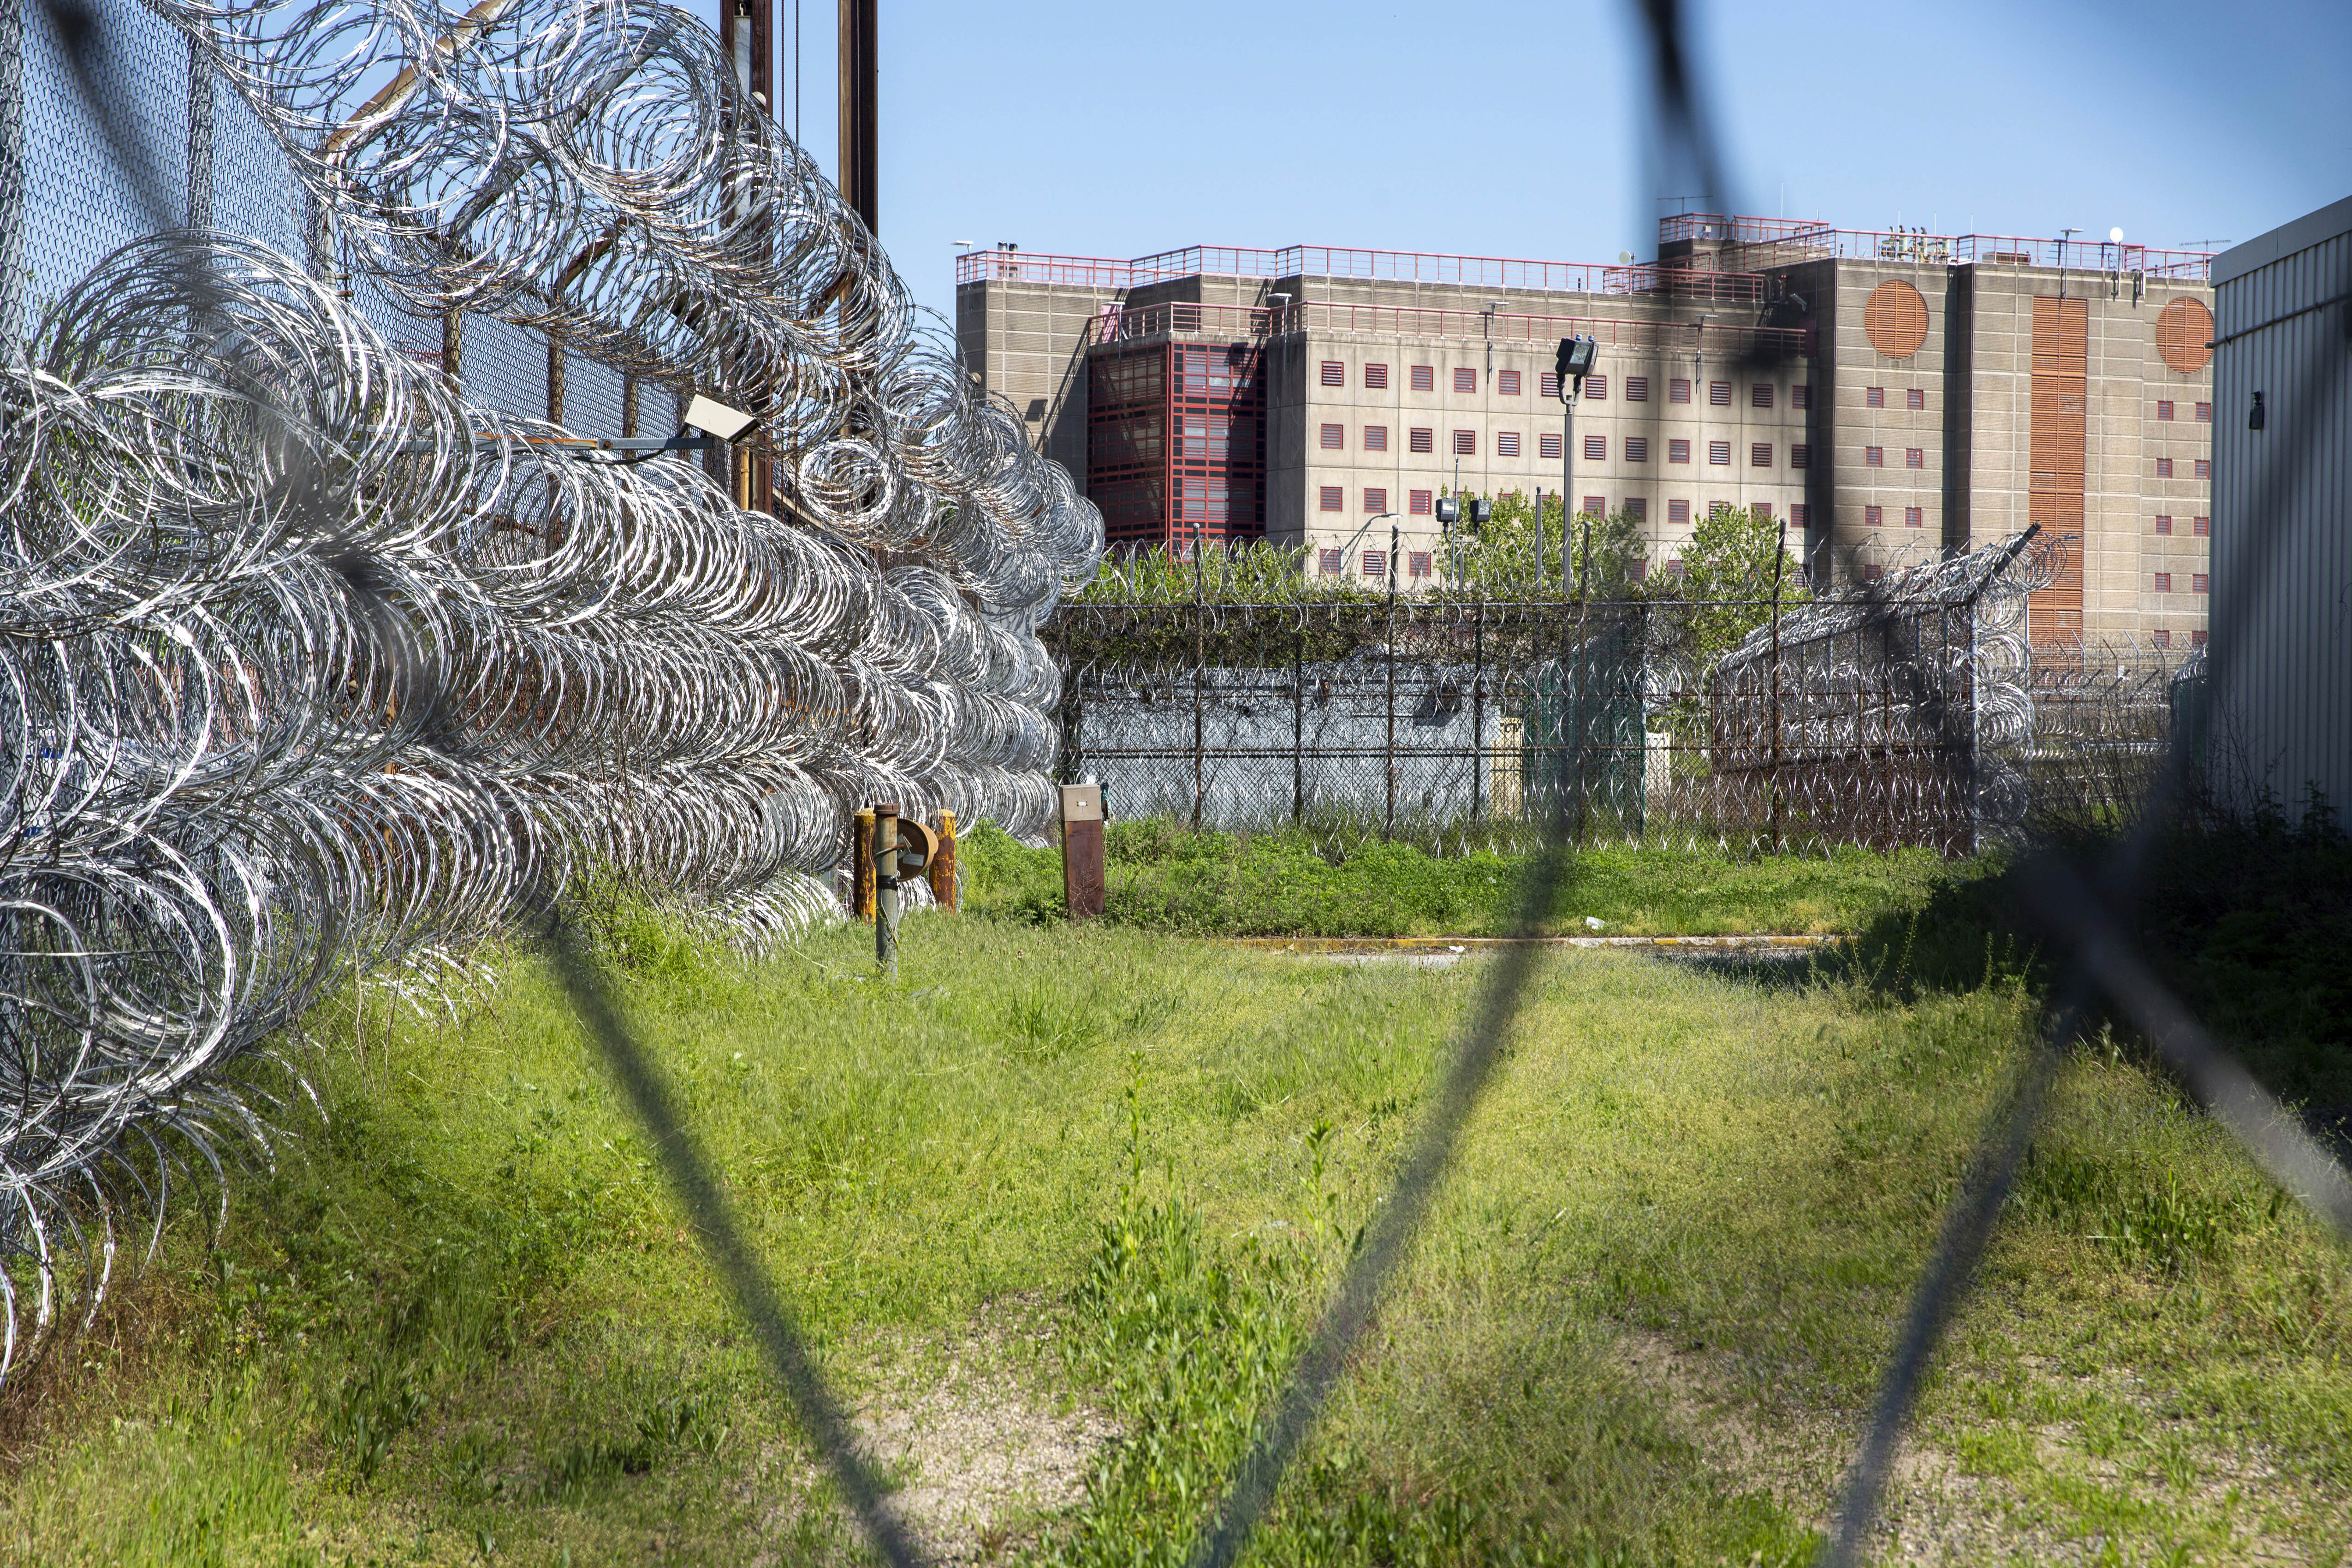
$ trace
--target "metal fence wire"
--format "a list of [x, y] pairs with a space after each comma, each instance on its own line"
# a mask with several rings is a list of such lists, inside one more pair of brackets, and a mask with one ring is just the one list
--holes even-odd
[[1845, 846], [1924, 846], [1955, 856], [2019, 840], [2036, 818], [2092, 816], [2145, 796], [2168, 739], [2179, 665], [2164, 648], [2034, 647], [2024, 636], [2027, 600], [2062, 570], [2065, 545], [2031, 532], [1786, 607], [1774, 598], [1561, 602], [1217, 603], [1067, 605], [1046, 633], [1063, 669], [1061, 771], [1097, 780], [1113, 812], [1239, 832], [1307, 831], [1328, 851], [1400, 835], [1444, 852], [1530, 847], [1540, 842], [1562, 791], [1574, 842], [1818, 852]]
[[[2022, 836], [2039, 801], [2130, 808], [2095, 891], [2053, 863], [2039, 866], [2035, 900], [2064, 955], [2041, 1044], [1990, 1120], [1916, 1285], [1849, 1475], [1826, 1560], [1863, 1555], [1895, 1447], [1934, 1352], [1963, 1300], [2058, 1058], [2094, 1001], [2105, 997], [2145, 1033], [2259, 1163], [2338, 1235], [2352, 1236], [2352, 1182], [2276, 1102], [2224, 1056], [2134, 951], [2119, 919], [2189, 767], [2210, 683], [2158, 660], [2092, 649], [2042, 653], [2018, 640], [2017, 610], [2055, 544], [2018, 539], [1776, 616], [1727, 647], [1701, 632], [1708, 605], [1086, 607], [1067, 612], [1052, 634], [1060, 670], [1023, 661], [1049, 591], [1031, 591], [1073, 561], [1066, 481], [1020, 462], [1018, 421], [992, 426], [930, 379], [922, 351], [905, 351], [903, 300], [845, 214], [773, 127], [720, 105], [717, 45], [658, 6], [143, 8], [129, 0], [0, 0], [0, 342], [10, 357], [12, 433], [58, 411], [62, 383], [31, 373], [25, 342], [103, 264], [167, 300], [172, 323], [236, 302], [213, 272], [225, 257], [267, 280], [244, 304], [299, 302], [321, 331], [431, 372], [420, 424], [466, 429], [441, 393], [478, 412], [625, 432], [641, 399], [724, 378], [731, 356], [788, 356], [769, 285], [795, 289], [807, 323], [838, 317], [787, 411], [800, 446], [762, 458], [789, 510], [861, 550], [933, 548], [940, 579], [858, 574], [833, 543], [809, 543], [817, 578], [858, 584], [835, 600], [810, 689], [834, 694], [845, 717], [834, 738], [879, 749], [867, 776], [904, 783], [939, 760], [941, 736], [1003, 736], [984, 775], [1008, 802], [1043, 791], [1014, 713], [1052, 705], [1058, 673], [1064, 770], [1103, 775], [1128, 814], [1165, 811], [1207, 826], [1303, 826], [1341, 840], [1423, 829], [1450, 844], [1565, 849], [1605, 838], [1786, 847], [1921, 841], [1951, 851]], [[542, 932], [585, 1026], [651, 1133], [682, 1206], [870, 1541], [887, 1560], [916, 1561], [911, 1542], [849, 1438], [840, 1405], [735, 1221], [656, 1068], [628, 1034], [536, 865], [499, 862], [490, 817], [467, 818], [463, 781], [400, 751], [458, 693], [505, 701], [542, 679], [556, 641], [510, 633], [529, 657], [499, 668], [497, 685], [465, 637], [370, 640], [415, 610], [413, 586], [361, 546], [335, 559], [335, 631], [363, 702], [335, 711], [337, 742], [394, 733], [368, 766], [399, 753], [421, 794], [372, 837], [321, 834], [315, 906], [277, 910], [266, 879], [248, 878], [251, 908], [284, 919], [268, 937], [312, 982], [278, 984], [259, 1016], [228, 994], [207, 1029], [295, 1016], [330, 966], [291, 930], [305, 914], [337, 925], [388, 868], [397, 897], [427, 909], [447, 876], [486, 876], [478, 908]], [[1534, 948], [1509, 948], [1482, 976], [1432, 1112], [1229, 1488], [1204, 1521], [1196, 1563], [1233, 1563], [1244, 1551], [1412, 1242], [1539, 968]], [[224, 660], [279, 678], [310, 647], [190, 616], [166, 632], [102, 603], [79, 626], [130, 653], [72, 669], [80, 647], [52, 626], [9, 653], [8, 763], [95, 800], [106, 788], [142, 824], [190, 774], [118, 748], [103, 769], [59, 762], [64, 737], [17, 721], [59, 691], [111, 700], [200, 690], [204, 715], [260, 716], [267, 705], [218, 701]], [[148, 1139], [253, 1119], [205, 1074], [218, 1052], [188, 1068], [179, 1121], [141, 1121], [126, 1098], [26, 1164], [25, 1122], [6, 1129], [7, 1247], [39, 1259], [39, 1320], [50, 1321], [65, 1290], [52, 1252], [115, 1247], [100, 1166], [133, 1133]], [[582, 204], [544, 198], [613, 194], [582, 148], [668, 116], [671, 141], [598, 152], [709, 194], [719, 123], [759, 152], [760, 179], [809, 196], [823, 221], [774, 245], [782, 220], [756, 217], [717, 249], [655, 202], [635, 219], [662, 243], [639, 246], [624, 222], [580, 232]], [[1733, 211], [1676, 0], [1642, 6], [1662, 173], [1689, 173], [1716, 211]], [[223, 370], [201, 333], [155, 331], [149, 368], [195, 368], [266, 410], [276, 429], [316, 423], [320, 410]], [[45, 997], [64, 1018], [106, 988], [87, 986], [93, 954], [14, 942], [9, 995]], [[154, 898], [144, 951], [194, 953], [193, 973], [215, 980], [236, 932], [195, 932], [185, 905]], [[748, 516], [694, 475], [648, 479], [644, 505], [684, 520]], [[467, 50], [506, 20], [496, 59], [575, 49], [568, 74], [475, 73]], [[900, 678], [942, 658], [973, 687], [1016, 693], [956, 719], [953, 700]], [[363, 110], [398, 131], [355, 173], [335, 153], [335, 129]], [[13, 1000], [5, 1020], [11, 1102], [47, 1108]], [[1534, 856], [1517, 928], [1531, 934], [1567, 856]], [[593, 682], [535, 712], [539, 742], [596, 712]], [[635, 82], [548, 106], [512, 96], [520, 81]], [[530, 468], [509, 505], [545, 521], [555, 506], [520, 498], [576, 493], [551, 468]], [[2281, 444], [2309, 438], [2294, 416], [2336, 371], [2277, 397]], [[2216, 583], [2217, 599], [2259, 603], [2271, 561]], [[676, 843], [725, 810], [716, 796], [679, 805]], [[687, 665], [654, 671], [645, 700], [706, 678]], [[66, 838], [64, 814], [33, 824], [46, 838], [16, 872]], [[445, 862], [396, 847], [467, 843], [482, 851]], [[124, 245], [189, 228], [163, 248], [110, 261]], [[1024, 515], [1049, 520], [1026, 534], [977, 529]], [[485, 91], [497, 113], [435, 115]], [[205, 797], [207, 831], [229, 819], [229, 794]], [[185, 882], [218, 873], [220, 859], [180, 861]], [[2208, 671], [2231, 661], [2226, 639], [2206, 651]], [[367, 448], [364, 419], [332, 433]], [[419, 949], [383, 942], [364, 951], [400, 958]], [[479, 140], [484, 124], [508, 127], [505, 143]]]

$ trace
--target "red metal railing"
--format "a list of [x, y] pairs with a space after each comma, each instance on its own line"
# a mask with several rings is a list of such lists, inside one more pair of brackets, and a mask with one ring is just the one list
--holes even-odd
[[1605, 348], [1743, 354], [1758, 351], [1801, 354], [1812, 353], [1812, 334], [1804, 329], [1764, 328], [1703, 321], [1678, 322], [1304, 301], [1276, 309], [1184, 303], [1107, 310], [1090, 321], [1087, 341], [1091, 343], [1130, 341], [1166, 335], [1236, 342], [1298, 330], [1549, 345], [1565, 336], [1590, 335]]
[[1192, 246], [1127, 260], [998, 249], [965, 252], [957, 258], [957, 281], [1021, 280], [1117, 289], [1202, 274], [1261, 279], [1299, 277], [1404, 281], [1575, 293], [1664, 293], [1719, 300], [1759, 302], [1766, 297], [1765, 268], [1830, 257], [1954, 265], [2011, 265], [2207, 280], [2211, 254], [2090, 240], [2074, 241], [1982, 235], [1948, 236], [1911, 229], [1865, 230], [1835, 228], [1814, 220], [1685, 213], [1660, 220], [1660, 244], [1712, 242], [1725, 247], [1680, 266], [1578, 264], [1516, 258], [1306, 246], [1275, 248]]
[[1576, 264], [1524, 259], [1300, 246], [1272, 249], [1193, 246], [1128, 260], [1000, 250], [968, 251], [957, 258], [957, 281], [1018, 280], [1119, 289], [1202, 274], [1269, 279], [1297, 277], [1421, 282], [1559, 292], [1629, 294], [1664, 291], [1685, 297], [1759, 302], [1765, 298], [1766, 279], [1717, 268], [1701, 272], [1651, 265]]
[[2089, 239], [2071, 240], [1984, 235], [1941, 236], [1918, 229], [1860, 230], [1834, 228], [1815, 221], [1686, 213], [1660, 220], [1660, 242], [1720, 243], [1725, 249], [1694, 258], [1696, 264], [1748, 272], [1830, 257], [1951, 265], [2004, 265], [2131, 274], [2200, 281], [2209, 280], [2211, 253], [2162, 248]]

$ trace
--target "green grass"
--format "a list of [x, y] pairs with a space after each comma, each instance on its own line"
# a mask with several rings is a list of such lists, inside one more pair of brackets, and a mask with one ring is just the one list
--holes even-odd
[[[1005, 1561], [1177, 1563], [1412, 1133], [1478, 971], [1341, 966], [1123, 931], [925, 915], [908, 921], [900, 983], [877, 980], [862, 928], [746, 963], [639, 920], [618, 922], [622, 996], [831, 1373], [852, 1397], [886, 1411], [985, 1363], [1045, 1412], [1094, 1409], [1115, 1424], [1074, 1507], [1002, 1518], [982, 1545]], [[853, 1557], [847, 1529], [587, 1046], [535, 962], [509, 955], [495, 992], [446, 1019], [343, 1002], [319, 1010], [310, 1069], [330, 1115], [229, 1184], [228, 1226], [213, 1246], [198, 1202], [180, 1205], [158, 1260], [0, 1405], [14, 1475], [0, 1503], [0, 1561], [70, 1563], [804, 1562]], [[1801, 1563], [1912, 1282], [1982, 1118], [2037, 1021], [2026, 985], [1981, 962], [1975, 983], [1925, 989], [1894, 959], [1873, 984], [1807, 970], [1712, 973], [1607, 952], [1548, 954], [1538, 988], [1412, 1258], [1267, 1521], [1255, 1562]], [[2265, 1544], [2334, 1562], [2352, 1491], [2352, 1275], [2337, 1251], [2128, 1052], [2098, 1048], [2073, 1059], [1984, 1278], [1926, 1395], [1917, 1437], [2023, 1557], [2060, 1542], [2119, 1562], [2248, 1561]], [[1906, 1528], [1931, 1529], [1933, 1499], [1900, 1494]]]
[[[1525, 857], [1486, 853], [1435, 857], [1411, 844], [1367, 841], [1333, 864], [1303, 832], [1244, 836], [1180, 829], [1156, 819], [1113, 823], [1108, 832], [1107, 918], [1114, 924], [1195, 936], [1509, 935], [1516, 915], [1511, 890]], [[1918, 907], [1951, 868], [1930, 851], [1842, 850], [1825, 858], [1773, 857], [1612, 846], [1584, 851], [1543, 927], [1548, 933], [1588, 934], [1590, 917], [1612, 934], [1843, 933], [1860, 931], [1886, 913]], [[984, 827], [958, 847], [972, 909], [1034, 921], [1059, 921], [1064, 912], [1059, 849], [1027, 849], [1001, 833]]]

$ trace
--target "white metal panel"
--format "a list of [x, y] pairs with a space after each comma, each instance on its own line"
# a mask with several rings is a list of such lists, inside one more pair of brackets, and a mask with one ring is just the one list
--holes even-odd
[[[2305, 217], [2230, 253], [2237, 266], [2217, 271], [2212, 567], [2211, 721], [2208, 735], [2210, 778], [2218, 794], [2242, 809], [2274, 803], [2299, 820], [2315, 789], [2338, 812], [2352, 801], [2352, 201]], [[2248, 428], [2256, 393], [2263, 397], [2265, 428]]]

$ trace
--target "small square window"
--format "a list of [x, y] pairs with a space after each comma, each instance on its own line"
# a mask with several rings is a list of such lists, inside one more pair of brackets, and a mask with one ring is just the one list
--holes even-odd
[[1793, 503], [1790, 509], [1790, 520], [1791, 524], [1801, 529], [1809, 524], [1809, 506], [1804, 503]]
[[1320, 375], [1321, 384], [1328, 387], [1345, 387], [1345, 365], [1343, 362], [1327, 362], [1320, 363]]
[[1606, 517], [1606, 497], [1599, 495], [1589, 495], [1582, 498], [1582, 503], [1580, 515], [1600, 518]]
[[1679, 577], [1685, 574], [1685, 563], [1680, 557], [1670, 560], [1667, 563], [1667, 573], [1670, 577]]
[[1865, 389], [1865, 406], [1873, 408], [1883, 408], [1885, 405], [1885, 388], [1881, 386], [1871, 386]]
[[1687, 524], [1690, 520], [1690, 502], [1686, 500], [1669, 500], [1668, 504], [1668, 521], [1672, 524]]
[[[2196, 422], [2210, 423], [2212, 418], [2212, 405], [2209, 402], [2199, 402], [2193, 406]], [[2199, 639], [2201, 643], [2201, 634], [2198, 634]]]
[[1366, 426], [1363, 430], [1363, 450], [1383, 452], [1388, 450], [1388, 428], [1384, 426]]
[[1668, 460], [1673, 463], [1688, 463], [1691, 459], [1691, 444], [1687, 438], [1668, 438], [1669, 452]]
[[1477, 371], [1474, 368], [1456, 368], [1453, 373], [1453, 389], [1455, 394], [1475, 394], [1477, 390]]
[[1588, 401], [1606, 401], [1609, 395], [1609, 378], [1602, 374], [1587, 375], [1583, 382], [1582, 397]]
[[1790, 465], [1792, 468], [1802, 469], [1809, 468], [1810, 458], [1810, 448], [1808, 444], [1795, 443], [1790, 446]]
[[1476, 438], [1475, 430], [1457, 429], [1453, 432], [1453, 452], [1458, 456], [1475, 455], [1476, 451]]
[[2158, 572], [2153, 575], [2154, 591], [2160, 594], [2167, 594], [2172, 591], [2171, 574], [2168, 572]]
[[2168, 535], [2172, 533], [2172, 518], [2168, 515], [2158, 514], [2155, 519], [2155, 532], [2159, 535]]
[[1559, 377], [1555, 372], [1541, 372], [1539, 375], [1539, 395], [1546, 399], [1557, 399], [1559, 394]]
[[1433, 510], [1433, 491], [1427, 489], [1413, 489], [1409, 492], [1409, 510], [1412, 515], [1423, 516], [1430, 515]]
[[1774, 387], [1772, 384], [1752, 384], [1751, 388], [1751, 407], [1768, 409], [1774, 406]]
[[1906, 407], [1910, 410], [1924, 410], [1926, 406], [1926, 394], [1924, 388], [1913, 387], [1906, 390]]
[[1586, 461], [1605, 461], [1607, 438], [1601, 436], [1587, 436], [1583, 443], [1583, 456]]
[[2192, 518], [2192, 534], [2197, 537], [2209, 537], [2210, 533], [2210, 518], [2206, 516], [2198, 516]]
[[2200, 479], [2210, 478], [2210, 460], [2206, 458], [2194, 458], [2193, 477]]
[[1344, 426], [1335, 423], [1325, 423], [1320, 426], [1320, 448], [1328, 450], [1344, 449]]
[[1389, 366], [1384, 363], [1367, 363], [1363, 368], [1363, 384], [1365, 388], [1377, 390], [1385, 389], [1389, 386]]
[[1344, 571], [1344, 551], [1340, 548], [1325, 548], [1318, 551], [1318, 573], [1322, 575], [1340, 575]]
[[1925, 465], [1924, 458], [1924, 448], [1907, 448], [1906, 452], [1906, 468], [1923, 470]]
[[1791, 407], [1801, 410], [1810, 409], [1811, 404], [1810, 384], [1792, 384], [1790, 391]]
[[1884, 574], [1884, 567], [1875, 563], [1864, 565], [1862, 570], [1862, 577], [1864, 582], [1877, 582], [1883, 579]]
[[2152, 630], [2151, 637], [2155, 647], [2161, 648], [2169, 647], [2171, 640], [2170, 631], [2162, 627]]
[[1543, 433], [1538, 436], [1539, 458], [1552, 461], [1560, 461], [1562, 437], [1557, 433]]
[[1923, 509], [1919, 507], [1906, 507], [1905, 511], [1905, 526], [1916, 529], [1924, 527], [1924, 517]]
[[2170, 422], [2175, 419], [2175, 404], [2168, 400], [2159, 400], [2156, 405], [2156, 416], [2158, 421]]
[[1409, 430], [1409, 450], [1417, 453], [1433, 453], [1433, 429], [1423, 427], [1413, 427]]
[[1338, 486], [1326, 486], [1319, 489], [1319, 510], [1328, 512], [1337, 512], [1344, 510], [1344, 488]]
[[1512, 431], [1497, 432], [1496, 438], [1496, 452], [1498, 457], [1516, 458], [1520, 457], [1520, 433]]
[[1649, 378], [1645, 376], [1627, 376], [1624, 394], [1626, 401], [1645, 402], [1649, 400]]
[[2156, 478], [2173, 478], [2173, 459], [2168, 457], [2156, 458]]
[[1710, 405], [1729, 406], [1732, 402], [1732, 383], [1726, 381], [1710, 382]]
[[1877, 505], [1865, 505], [1864, 510], [1864, 521], [1866, 527], [1875, 528], [1883, 525], [1883, 508]]
[[1385, 488], [1368, 488], [1363, 490], [1363, 510], [1368, 513], [1379, 513], [1388, 510], [1388, 493]]
[[1752, 517], [1759, 521], [1769, 521], [1772, 519], [1774, 510], [1772, 503], [1760, 501], [1750, 502], [1749, 510]]
[[1432, 552], [1425, 551], [1408, 552], [1409, 574], [1412, 577], [1424, 579], [1432, 576]]
[[2192, 647], [2200, 647], [2206, 645], [2208, 635], [2206, 630], [2193, 630], [2190, 634], [2190, 642]]
[[1410, 374], [1410, 385], [1412, 390], [1418, 392], [1429, 392], [1434, 389], [1434, 375], [1433, 367], [1427, 365], [1412, 365]]
[[1670, 383], [1669, 401], [1674, 403], [1686, 404], [1692, 401], [1692, 382], [1685, 378], [1671, 378]]
[[1505, 369], [1497, 373], [1497, 392], [1499, 395], [1513, 396], [1522, 395], [1522, 373], [1515, 369]]
[[1623, 500], [1623, 510], [1627, 517], [1637, 522], [1646, 520], [1646, 499], [1640, 497], [1629, 497]]
[[1630, 562], [1629, 570], [1632, 580], [1637, 583], [1645, 581], [1649, 563], [1645, 558], [1637, 556]]
[[1727, 441], [1711, 441], [1709, 445], [1709, 463], [1714, 466], [1727, 466], [1731, 462], [1730, 452], [1731, 444]]
[[1367, 579], [1385, 579], [1388, 568], [1388, 558], [1385, 550], [1369, 549], [1362, 552], [1360, 560], [1360, 575]]
[[1751, 447], [1750, 467], [1769, 468], [1773, 466], [1773, 446], [1769, 443], [1753, 443]]
[[1876, 446], [1865, 447], [1864, 457], [1865, 466], [1874, 468], [1884, 467], [1884, 448]]
[[1623, 441], [1623, 459], [1629, 463], [1646, 463], [1649, 459], [1649, 438], [1645, 437], [1626, 437]]
[[2207, 574], [2198, 573], [2192, 574], [2192, 592], [2200, 595], [2209, 593], [2209, 577]]

